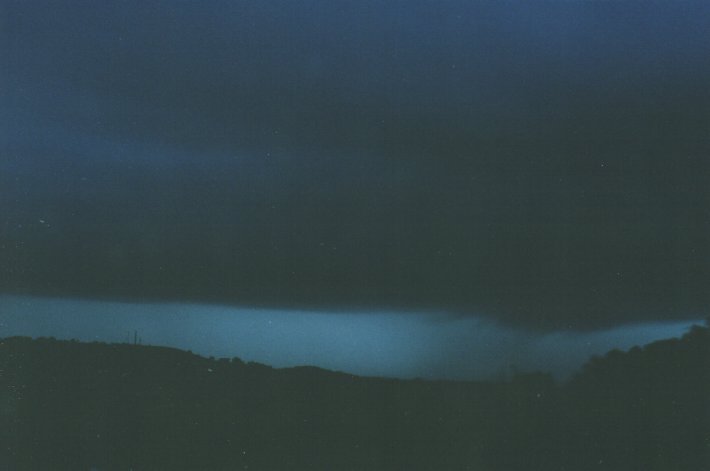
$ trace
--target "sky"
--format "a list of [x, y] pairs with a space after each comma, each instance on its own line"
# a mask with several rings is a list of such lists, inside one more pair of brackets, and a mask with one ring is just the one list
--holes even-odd
[[135, 338], [143, 344], [180, 348], [206, 357], [223, 358], [239, 358], [281, 368], [309, 365], [364, 376], [450, 380], [502, 380], [518, 373], [541, 371], [551, 373], [559, 382], [569, 379], [594, 355], [600, 356], [613, 349], [629, 349], [633, 346], [671, 337], [679, 337], [690, 329], [690, 322], [658, 322], [581, 332], [558, 331], [543, 333], [512, 327], [483, 318], [454, 316], [430, 312], [416, 312], [406, 315], [385, 311], [373, 311], [335, 315], [322, 312], [179, 303], [112, 302], [82, 299], [31, 297], [0, 295], [0, 338], [18, 335], [116, 343], [133, 343]]
[[710, 72], [710, 3], [683, 1], [420, 1], [181, 1], [61, 2], [0, 0], [0, 294], [130, 302], [184, 303], [353, 316], [370, 312], [476, 319], [542, 335], [564, 332], [590, 333], [646, 323], [674, 323], [705, 318], [710, 304]]

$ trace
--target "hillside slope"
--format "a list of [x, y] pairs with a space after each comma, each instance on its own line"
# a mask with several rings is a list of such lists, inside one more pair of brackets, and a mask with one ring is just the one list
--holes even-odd
[[568, 385], [555, 385], [547, 374], [520, 375], [499, 383], [409, 381], [358, 377], [309, 367], [280, 369], [234, 359], [209, 359], [176, 349], [123, 344], [83, 343], [50, 339], [9, 338], [0, 341], [0, 469], [201, 470], [265, 469], [326, 470], [552, 470], [556, 469], [699, 470], [710, 462], [710, 329], [696, 326], [682, 338], [659, 342], [624, 353], [616, 351], [590, 361]]

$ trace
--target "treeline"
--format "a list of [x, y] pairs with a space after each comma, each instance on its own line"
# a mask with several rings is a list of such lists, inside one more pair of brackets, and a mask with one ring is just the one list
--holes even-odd
[[313, 368], [276, 369], [235, 359], [208, 359], [176, 349], [123, 344], [84, 343], [49, 339], [10, 338], [0, 341], [0, 470], [237, 470], [593, 470], [710, 470], [710, 328], [697, 326], [680, 339], [668, 340], [590, 360], [573, 380], [557, 386], [546, 373], [519, 375], [502, 382], [448, 382], [365, 378]]

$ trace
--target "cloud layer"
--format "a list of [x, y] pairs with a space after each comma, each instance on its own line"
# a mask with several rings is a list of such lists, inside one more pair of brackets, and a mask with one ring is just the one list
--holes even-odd
[[254, 305], [349, 309], [368, 307], [483, 314], [502, 321], [537, 328], [595, 328], [638, 320], [701, 318], [710, 303], [710, 234], [709, 93], [710, 7], [703, 2], [375, 2], [311, 2], [123, 2], [114, 6], [89, 2], [3, 2], [1, 34], [0, 151], [0, 290], [7, 292], [225, 302]]

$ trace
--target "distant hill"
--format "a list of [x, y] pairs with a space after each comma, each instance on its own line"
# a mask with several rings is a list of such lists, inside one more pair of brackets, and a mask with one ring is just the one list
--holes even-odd
[[50, 339], [8, 338], [0, 341], [0, 470], [237, 470], [584, 470], [589, 469], [702, 470], [710, 461], [710, 335], [707, 327], [694, 327], [684, 338], [658, 342], [624, 353], [616, 351], [590, 361], [570, 383], [556, 386], [548, 374], [522, 374], [504, 382], [452, 382], [366, 378], [309, 367], [278, 369], [237, 359], [209, 359], [171, 348], [121, 344], [85, 343]]

